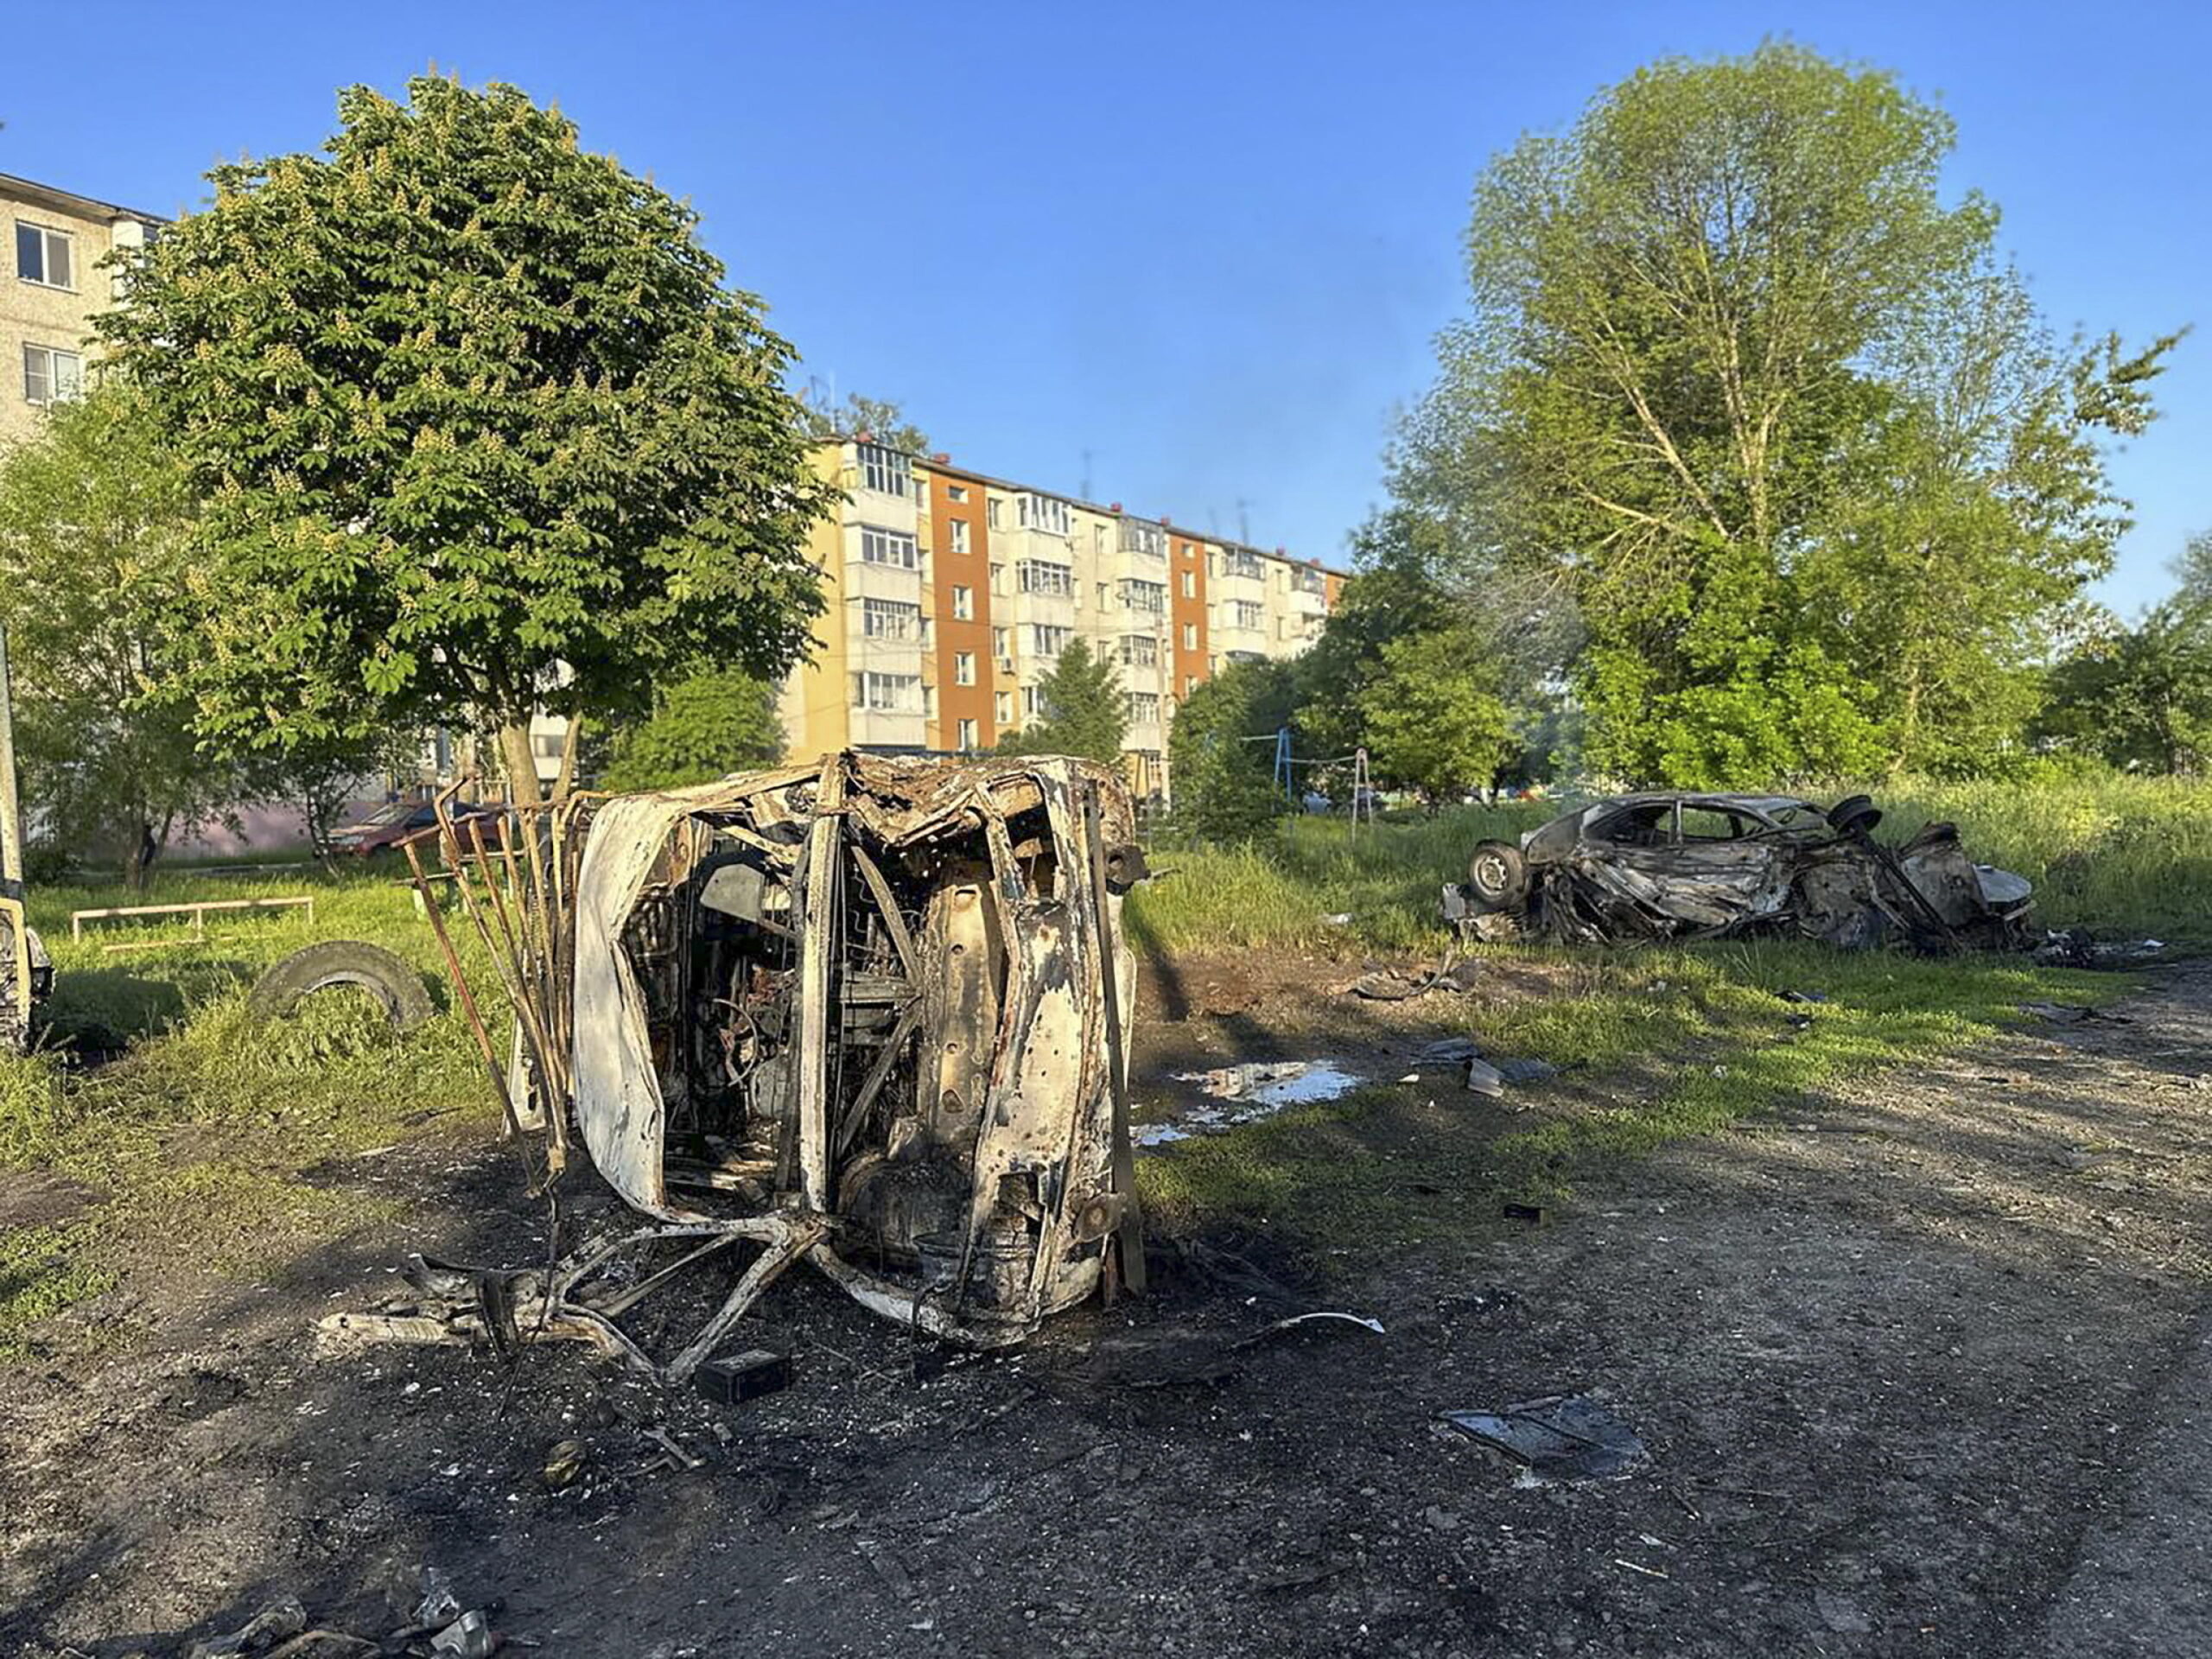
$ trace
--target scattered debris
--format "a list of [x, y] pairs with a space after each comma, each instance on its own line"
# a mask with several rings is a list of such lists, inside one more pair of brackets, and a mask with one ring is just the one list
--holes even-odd
[[787, 1388], [792, 1378], [790, 1356], [755, 1348], [728, 1357], [714, 1360], [702, 1366], [694, 1379], [698, 1392], [718, 1403], [733, 1405]]
[[1473, 849], [1465, 884], [1446, 891], [1445, 912], [1464, 936], [1491, 940], [1527, 928], [1543, 936], [1578, 943], [1792, 933], [1853, 949], [1902, 942], [1929, 949], [2024, 947], [2031, 902], [2030, 885], [2018, 874], [1970, 862], [1951, 823], [1929, 823], [1896, 849], [1872, 839], [1882, 814], [1866, 796], [1854, 796], [1826, 810], [1796, 798], [1652, 792], [1611, 798], [1577, 809], [1523, 836], [1518, 844], [1487, 840]]
[[1535, 1058], [1500, 1058], [1493, 1065], [1505, 1083], [1517, 1085], [1547, 1081], [1558, 1076], [1560, 1068], [1549, 1062]]
[[273, 964], [256, 982], [249, 995], [248, 1012], [254, 1020], [264, 1022], [287, 1017], [306, 996], [327, 989], [347, 986], [364, 991], [380, 1006], [395, 1030], [408, 1031], [430, 1019], [435, 1011], [420, 973], [405, 960], [386, 948], [365, 941], [331, 938], [306, 946]]
[[542, 1481], [550, 1491], [562, 1491], [575, 1483], [588, 1459], [588, 1448], [582, 1440], [567, 1439], [556, 1443], [550, 1450], [541, 1472]]
[[1224, 1382], [1242, 1370], [1243, 1354], [1275, 1337], [1309, 1327], [1327, 1328], [1349, 1325], [1381, 1336], [1386, 1333], [1380, 1320], [1344, 1311], [1316, 1310], [1280, 1319], [1237, 1337], [1216, 1330], [1159, 1327], [1114, 1333], [1094, 1344], [1093, 1357], [1098, 1376], [1120, 1387], [1142, 1389]]
[[1320, 1310], [1295, 1314], [1278, 1320], [1236, 1343], [1236, 1347], [1248, 1347], [1271, 1337], [1315, 1322], [1343, 1322], [1367, 1330], [1378, 1336], [1385, 1334], [1384, 1327], [1378, 1319], [1343, 1311]]
[[1593, 1401], [1579, 1395], [1560, 1395], [1510, 1404], [1497, 1412], [1453, 1411], [1442, 1414], [1443, 1421], [1524, 1465], [1531, 1480], [1573, 1482], [1620, 1478], [1645, 1465], [1649, 1458], [1641, 1441], [1625, 1423]]
[[2111, 968], [2153, 960], [2168, 949], [2164, 942], [2155, 938], [2105, 944], [2097, 942], [2088, 929], [2051, 930], [2032, 952], [2036, 961], [2050, 965], [2090, 969]]
[[189, 1651], [189, 1659], [227, 1659], [228, 1656], [260, 1655], [307, 1631], [309, 1621], [299, 1599], [289, 1596], [263, 1608], [238, 1630], [225, 1636], [195, 1643]]
[[1778, 999], [1786, 1003], [1802, 1005], [1824, 1005], [1830, 1000], [1825, 994], [1791, 989], [1778, 993]]
[[1479, 966], [1471, 958], [1461, 958], [1455, 963], [1449, 957], [1436, 968], [1418, 972], [1396, 967], [1371, 967], [1347, 987], [1351, 994], [1370, 1001], [1407, 1001], [1436, 989], [1465, 993], [1479, 982]]
[[1322, 915], [1319, 919], [1323, 925], [1337, 928], [1349, 926], [1354, 918], [1349, 912]]
[[1471, 1039], [1452, 1038], [1433, 1041], [1423, 1047], [1415, 1057], [1416, 1065], [1440, 1066], [1459, 1065], [1479, 1057], [1480, 1048]]
[[1479, 1057], [1468, 1060], [1465, 1086], [1471, 1091], [1494, 1097], [1504, 1093], [1504, 1080], [1499, 1070]]
[[1501, 1212], [1504, 1218], [1532, 1224], [1539, 1224], [1544, 1219], [1545, 1211], [1541, 1205], [1516, 1201], [1506, 1201], [1502, 1205]]

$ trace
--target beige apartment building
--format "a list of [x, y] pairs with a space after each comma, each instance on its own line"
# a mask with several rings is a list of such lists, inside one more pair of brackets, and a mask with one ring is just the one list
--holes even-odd
[[1294, 657], [1317, 638], [1342, 579], [1317, 564], [1129, 513], [957, 467], [945, 455], [914, 456], [859, 439], [821, 445], [816, 463], [847, 495], [835, 520], [817, 527], [810, 546], [827, 600], [812, 662], [791, 673], [781, 704], [791, 753], [804, 757], [846, 747], [903, 753], [964, 753], [988, 747], [1039, 714], [1039, 687], [1068, 644], [1077, 638], [1116, 667], [1129, 706], [1126, 753], [1130, 785], [1141, 795], [1168, 792], [1167, 735], [1179, 701], [1231, 661]]
[[118, 273], [102, 265], [114, 249], [143, 245], [165, 221], [156, 216], [0, 174], [0, 218], [6, 219], [7, 263], [0, 286], [0, 448], [35, 436], [47, 406], [79, 396], [97, 347], [92, 339], [93, 317], [116, 302]]

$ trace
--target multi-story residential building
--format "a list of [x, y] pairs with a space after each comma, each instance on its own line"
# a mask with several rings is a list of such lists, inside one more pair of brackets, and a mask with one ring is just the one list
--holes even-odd
[[143, 245], [165, 221], [161, 218], [0, 174], [0, 217], [6, 220], [8, 260], [0, 285], [0, 448], [27, 440], [35, 434], [45, 407], [79, 396], [85, 384], [87, 365], [97, 353], [92, 319], [117, 302], [117, 272], [102, 265], [116, 248]]
[[828, 600], [811, 663], [795, 671], [784, 688], [783, 713], [791, 753], [807, 756], [844, 747], [912, 753], [959, 753], [987, 748], [1040, 714], [1040, 686], [1069, 643], [1078, 638], [1116, 668], [1129, 705], [1126, 750], [1130, 785], [1142, 795], [1167, 791], [1167, 735], [1179, 702], [1231, 660], [1295, 656], [1317, 637], [1342, 578], [1316, 563], [1182, 529], [1168, 522], [1022, 486], [954, 465], [946, 455], [908, 455], [860, 438], [823, 444], [817, 462], [847, 493], [836, 518], [817, 528], [811, 550]]

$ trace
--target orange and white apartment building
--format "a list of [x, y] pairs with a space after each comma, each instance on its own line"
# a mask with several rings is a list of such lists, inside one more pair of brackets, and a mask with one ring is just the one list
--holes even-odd
[[953, 465], [946, 455], [914, 456], [859, 438], [821, 445], [817, 464], [842, 485], [846, 499], [833, 521], [817, 526], [810, 551], [823, 573], [826, 609], [818, 621], [814, 658], [785, 682], [781, 709], [790, 753], [804, 757], [848, 747], [889, 752], [951, 753], [986, 749], [1039, 713], [1039, 686], [1068, 643], [1078, 638], [1116, 668], [1129, 708], [1124, 753], [1131, 786], [1141, 796], [1167, 793], [1166, 736], [1179, 700], [1230, 661], [1294, 657], [1317, 638], [1342, 579], [1318, 564], [1104, 506], [1006, 481]]

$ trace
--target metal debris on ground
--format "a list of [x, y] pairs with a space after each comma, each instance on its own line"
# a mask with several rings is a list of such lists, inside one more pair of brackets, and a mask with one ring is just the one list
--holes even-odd
[[1465, 1085], [1470, 1091], [1494, 1097], [1501, 1096], [1504, 1093], [1504, 1080], [1499, 1070], [1478, 1056], [1468, 1060]]
[[2062, 1004], [2047, 1001], [2033, 1001], [2020, 1005], [2021, 1011], [2054, 1024], [2069, 1025], [2098, 1024], [2126, 1025], [2134, 1023], [2129, 1016], [2107, 1012], [2088, 1005]]
[[1649, 1463], [1649, 1454], [1634, 1431], [1605, 1408], [1580, 1395], [1557, 1395], [1510, 1404], [1497, 1412], [1453, 1411], [1441, 1414], [1444, 1421], [1511, 1459], [1527, 1471], [1523, 1479], [1535, 1483], [1594, 1481], [1623, 1478]]
[[1548, 1081], [1558, 1076], [1560, 1068], [1549, 1062], [1535, 1058], [1507, 1058], [1494, 1061], [1495, 1068], [1506, 1084], [1519, 1085]]
[[1419, 971], [1391, 967], [1373, 967], [1364, 972], [1347, 987], [1351, 994], [1369, 1001], [1408, 1001], [1438, 989], [1463, 993], [1472, 988], [1479, 979], [1479, 967], [1471, 958], [1462, 958], [1456, 962], [1448, 957], [1435, 969]]
[[755, 1348], [731, 1357], [713, 1360], [700, 1368], [694, 1379], [698, 1392], [718, 1403], [733, 1405], [788, 1388], [792, 1374], [790, 1356]]
[[[572, 798], [493, 824], [439, 800], [444, 874], [518, 1017], [507, 1053], [493, 1043], [438, 904], [424, 906], [537, 1191], [552, 1190], [571, 1156], [571, 1125], [594, 1166], [645, 1223], [535, 1270], [438, 1268], [409, 1325], [352, 1316], [336, 1341], [473, 1329], [502, 1349], [543, 1337], [585, 1339], [672, 1383], [695, 1374], [780, 1274], [803, 1261], [884, 1318], [970, 1347], [1010, 1344], [1105, 1284], [1142, 1289], [1143, 1256], [1128, 1115], [1128, 1049], [1136, 970], [1120, 924], [1122, 895], [1147, 874], [1125, 786], [1109, 767], [1059, 756], [957, 762], [850, 753], [664, 793]], [[637, 1302], [702, 1262], [734, 1276], [725, 1299], [671, 1358], [650, 1356], [620, 1321]], [[426, 896], [430, 879], [412, 842], [405, 849]]]
[[2050, 931], [2031, 952], [2037, 962], [2050, 965], [2089, 969], [2108, 969], [2155, 960], [2169, 948], [2164, 941], [2155, 938], [2101, 944], [2086, 928]]
[[1465, 883], [1446, 890], [1444, 913], [1467, 939], [1494, 940], [1526, 931], [1573, 944], [1771, 935], [1804, 937], [1852, 949], [1905, 943], [1926, 950], [2027, 948], [2032, 893], [2023, 877], [1969, 861], [1951, 823], [1929, 823], [1894, 848], [1872, 836], [1883, 815], [1866, 796], [1854, 796], [1827, 810], [1791, 797], [1652, 792], [1611, 798], [1573, 810], [1511, 842], [1485, 840], [1472, 849]]

